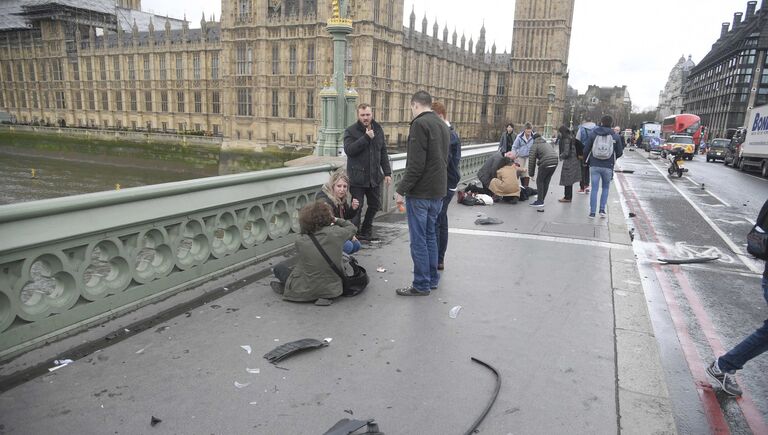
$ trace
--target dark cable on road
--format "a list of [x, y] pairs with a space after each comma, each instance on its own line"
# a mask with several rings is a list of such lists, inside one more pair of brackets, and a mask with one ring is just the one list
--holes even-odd
[[471, 360], [475, 362], [484, 366], [493, 372], [496, 378], [496, 383], [494, 392], [491, 399], [482, 413], [475, 421], [470, 429], [463, 434], [465, 435], [469, 435], [473, 434], [484, 419], [497, 399], [498, 394], [500, 390], [501, 384], [501, 379], [498, 371], [492, 366], [476, 358], [472, 357], [471, 356]]

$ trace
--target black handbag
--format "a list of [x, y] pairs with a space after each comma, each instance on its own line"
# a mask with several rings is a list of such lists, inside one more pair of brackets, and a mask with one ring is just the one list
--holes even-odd
[[748, 253], [762, 260], [768, 260], [768, 234], [762, 228], [755, 224], [747, 236], [747, 249]]
[[336, 265], [330, 258], [312, 233], [308, 235], [318, 250], [334, 272], [341, 278], [343, 286], [343, 291], [342, 296], [352, 297], [360, 294], [367, 286], [369, 282], [369, 278], [367, 274], [366, 269], [359, 265], [354, 257], [349, 256], [349, 263], [355, 273], [351, 276], [346, 276]]

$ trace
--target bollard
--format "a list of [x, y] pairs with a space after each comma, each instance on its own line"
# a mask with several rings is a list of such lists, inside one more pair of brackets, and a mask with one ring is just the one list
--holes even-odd
[[36, 174], [36, 170], [33, 168], [31, 168], [31, 177], [32, 179], [36, 179], [38, 178]]
[[121, 185], [118, 183], [116, 184], [115, 185], [115, 190], [118, 191], [121, 189]]

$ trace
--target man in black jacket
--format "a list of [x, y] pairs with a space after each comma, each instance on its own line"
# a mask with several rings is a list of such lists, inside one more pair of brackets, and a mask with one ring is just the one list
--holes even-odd
[[373, 220], [381, 205], [381, 184], [382, 180], [387, 184], [391, 184], [391, 170], [383, 130], [379, 124], [373, 120], [372, 110], [369, 104], [361, 103], [357, 107], [358, 121], [345, 130], [343, 140], [345, 152], [347, 156], [347, 172], [350, 182], [350, 191], [352, 198], [357, 200], [362, 208], [367, 197], [367, 210], [361, 226], [360, 221], [360, 213], [352, 220], [359, 227], [358, 239], [363, 240], [373, 241], [372, 228]]
[[439, 278], [437, 269], [438, 261], [438, 245], [436, 231], [438, 216], [442, 207], [442, 200], [448, 188], [447, 173], [451, 135], [448, 126], [431, 110], [432, 98], [426, 91], [418, 91], [412, 96], [410, 105], [414, 117], [411, 123], [409, 132], [405, 173], [396, 190], [398, 204], [405, 203], [410, 239], [410, 248], [414, 269], [414, 277], [411, 286], [397, 289], [396, 294], [404, 296], [422, 296], [430, 294], [430, 289], [437, 289]]

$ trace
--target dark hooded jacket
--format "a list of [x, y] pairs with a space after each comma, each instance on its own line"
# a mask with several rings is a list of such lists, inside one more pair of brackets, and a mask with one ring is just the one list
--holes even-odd
[[453, 126], [454, 125], [449, 125], [450, 133], [450, 138], [449, 157], [447, 170], [448, 174], [447, 181], [449, 190], [455, 191], [461, 178], [460, 166], [461, 152], [461, 142], [459, 137]]
[[[613, 132], [613, 129], [609, 127], [598, 126], [590, 133], [586, 143], [584, 151], [586, 162], [592, 167], [601, 167], [613, 169], [616, 159], [620, 158], [623, 154], [623, 148], [619, 136]], [[611, 135], [614, 141], [614, 154], [611, 158], [604, 160], [591, 157], [591, 150], [595, 139], [598, 135], [602, 136]]]

